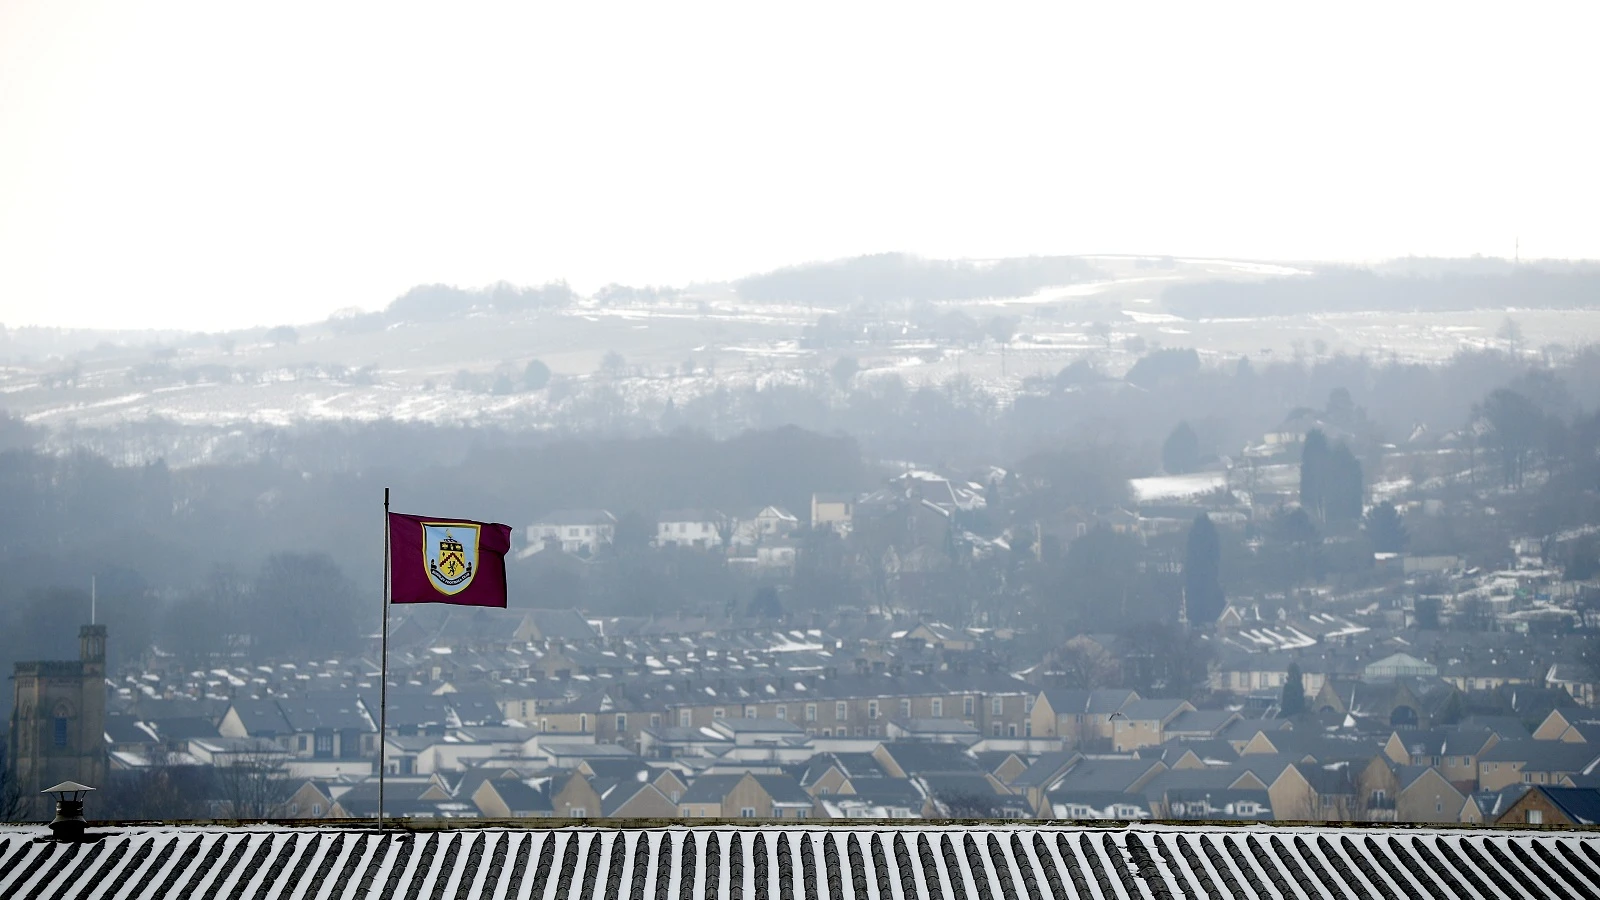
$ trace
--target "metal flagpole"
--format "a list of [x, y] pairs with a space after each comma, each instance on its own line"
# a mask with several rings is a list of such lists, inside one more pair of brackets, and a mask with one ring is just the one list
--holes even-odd
[[386, 767], [386, 716], [388, 617], [390, 585], [391, 530], [389, 520], [390, 491], [387, 486], [384, 491], [384, 544], [382, 641], [381, 651], [379, 781], [378, 828], [382, 829], [384, 825], [384, 802]]

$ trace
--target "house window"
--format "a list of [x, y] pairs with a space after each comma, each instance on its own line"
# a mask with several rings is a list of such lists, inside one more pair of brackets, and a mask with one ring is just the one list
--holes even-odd
[[740, 818], [754, 818], [756, 814], [755, 808], [743, 807], [740, 811]]
[[332, 733], [319, 733], [315, 735], [315, 752], [319, 755], [327, 754], [331, 755], [333, 751], [333, 737]]
[[725, 710], [722, 708], [714, 708], [713, 713], [713, 718], [716, 720], [721, 720], [725, 718]]
[[627, 718], [625, 714], [616, 714], [616, 730], [619, 734], [627, 731]]
[[54, 719], [54, 731], [53, 738], [54, 746], [60, 748], [66, 747], [68, 743], [68, 719], [63, 716], [56, 716]]
[[808, 703], [805, 708], [805, 720], [809, 722], [813, 722], [817, 720], [817, 704], [813, 703]]
[[586, 808], [582, 807], [572, 807], [569, 814], [572, 818], [583, 818], [587, 817]]
[[298, 750], [301, 752], [306, 752], [309, 748], [309, 738], [305, 735], [300, 735], [298, 738]]
[[1031, 713], [1035, 704], [1036, 696], [1030, 695], [1025, 698], [1025, 711]]
[[975, 715], [975, 698], [971, 696], [965, 696], [963, 699], [963, 715], [969, 717]]
[[549, 726], [548, 719], [542, 718], [540, 721], [540, 732], [549, 732]]
[[289, 814], [292, 816], [298, 815], [299, 809], [299, 803], [290, 803], [288, 809]]
[[934, 698], [931, 702], [932, 716], [935, 718], [939, 718], [943, 717], [943, 703], [942, 698]]
[[661, 716], [658, 714], [652, 714], [650, 718], [650, 723], [652, 728], [660, 727], [661, 722]]
[[900, 702], [900, 717], [908, 719], [911, 715], [911, 701], [908, 699], [902, 699]]
[[878, 701], [874, 700], [868, 701], [868, 719], [877, 719], [879, 716], [879, 710]]
[[1003, 715], [1004, 711], [1004, 701], [1002, 697], [997, 696], [992, 698], [991, 703], [991, 714], [996, 716]]
[[780, 720], [787, 720], [787, 707], [784, 705], [778, 705], [775, 709], [776, 717]]
[[681, 710], [679, 714], [679, 726], [685, 728], [691, 727], [692, 721], [692, 714], [690, 710]]
[[845, 702], [836, 702], [835, 715], [836, 721], [846, 721], [848, 718], [848, 704]]
[[586, 714], [579, 714], [579, 726], [578, 730], [580, 733], [584, 733], [588, 731], [588, 722]]
[[1531, 824], [1536, 825], [1543, 824], [1542, 815], [1542, 810], [1534, 809], [1527, 809], [1525, 818], [1526, 824]]
[[878, 726], [874, 725], [867, 728], [868, 736], [874, 737], [878, 736]]
[[998, 737], [1001, 733], [1001, 723], [995, 721], [991, 726], [991, 731], [992, 735]]
[[822, 731], [822, 736], [827, 738], [832, 736], [832, 729], [824, 728]]
[[749, 719], [753, 719], [757, 717], [757, 708], [753, 706], [746, 706], [743, 711], [744, 718]]
[[320, 803], [314, 803], [311, 808], [312, 816], [317, 817], [322, 815], [322, 807]]
[[1017, 726], [1014, 724], [1007, 724], [1007, 736], [1013, 738], [1017, 736]]
[[1031, 737], [1033, 733], [1033, 728], [1031, 720], [1026, 720], [1024, 723], [1024, 733], [1026, 737]]

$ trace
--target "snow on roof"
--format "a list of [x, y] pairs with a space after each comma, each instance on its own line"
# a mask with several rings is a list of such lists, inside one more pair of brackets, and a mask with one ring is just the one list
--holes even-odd
[[[1400, 895], [1432, 895], [1443, 885], [1451, 896], [1478, 898], [1528, 895], [1591, 896], [1593, 888], [1587, 862], [1600, 848], [1600, 836], [1588, 832], [1298, 827], [1146, 824], [1101, 828], [1004, 824], [792, 827], [764, 823], [743, 827], [490, 829], [466, 827], [393, 832], [267, 825], [94, 828], [103, 838], [92, 846], [38, 840], [47, 831], [38, 826], [0, 829], [0, 892], [8, 896], [63, 896], [79, 887], [112, 884], [137, 896], [362, 897], [374, 888], [391, 895], [589, 898], [677, 894], [692, 866], [698, 897], [750, 896], [750, 882], [734, 885], [733, 873], [767, 873], [769, 893], [813, 897], [826, 883], [828, 897], [891, 898], [937, 895], [949, 898], [1093, 895], [1107, 897], [1300, 896], [1293, 886], [1318, 885], [1331, 896], [1374, 896], [1372, 881], [1400, 884]], [[1525, 870], [1537, 879], [1507, 878], [1504, 872]], [[313, 879], [302, 862], [318, 860]]]

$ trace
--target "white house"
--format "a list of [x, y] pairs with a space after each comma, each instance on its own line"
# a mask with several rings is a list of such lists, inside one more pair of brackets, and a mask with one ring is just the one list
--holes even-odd
[[772, 506], [767, 506], [757, 513], [754, 518], [756, 534], [763, 538], [788, 535], [794, 532], [800, 525], [797, 516], [782, 507]]
[[583, 510], [557, 510], [542, 516], [526, 529], [527, 547], [523, 555], [530, 555], [548, 548], [558, 548], [564, 552], [583, 555], [593, 555], [600, 546], [612, 544], [615, 535], [616, 517], [608, 511], [597, 509]]
[[658, 517], [656, 543], [658, 547], [679, 546], [707, 549], [719, 547], [722, 541], [721, 530], [726, 520], [722, 514], [711, 510], [688, 509], [663, 511]]

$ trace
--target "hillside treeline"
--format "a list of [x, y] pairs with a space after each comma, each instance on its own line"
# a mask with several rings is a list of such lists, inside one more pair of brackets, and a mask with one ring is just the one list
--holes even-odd
[[888, 253], [783, 268], [745, 278], [736, 283], [741, 298], [754, 302], [802, 304], [838, 308], [917, 302], [957, 301], [991, 297], [1019, 297], [1034, 293], [1043, 288], [1089, 280], [1100, 274], [1091, 263], [1076, 257], [1024, 257], [985, 262], [926, 259], [906, 254]]
[[1593, 307], [1600, 297], [1600, 272], [1591, 269], [1553, 270], [1529, 266], [1506, 272], [1445, 272], [1433, 277], [1404, 274], [1380, 274], [1366, 269], [1328, 268], [1308, 276], [1295, 276], [1251, 282], [1217, 280], [1173, 285], [1165, 290], [1162, 298], [1171, 311], [1187, 318], [1290, 315], [1312, 313], [1388, 311], [1394, 312], [1524, 308], [1563, 309]]
[[568, 305], [578, 298], [576, 294], [563, 280], [538, 286], [520, 286], [502, 281], [482, 288], [470, 289], [437, 283], [415, 286], [393, 301], [382, 311], [368, 313], [356, 312], [337, 314], [329, 319], [329, 324], [341, 333], [358, 333], [378, 330], [400, 322], [433, 323], [460, 318], [474, 312], [512, 313], [541, 308], [557, 308]]

